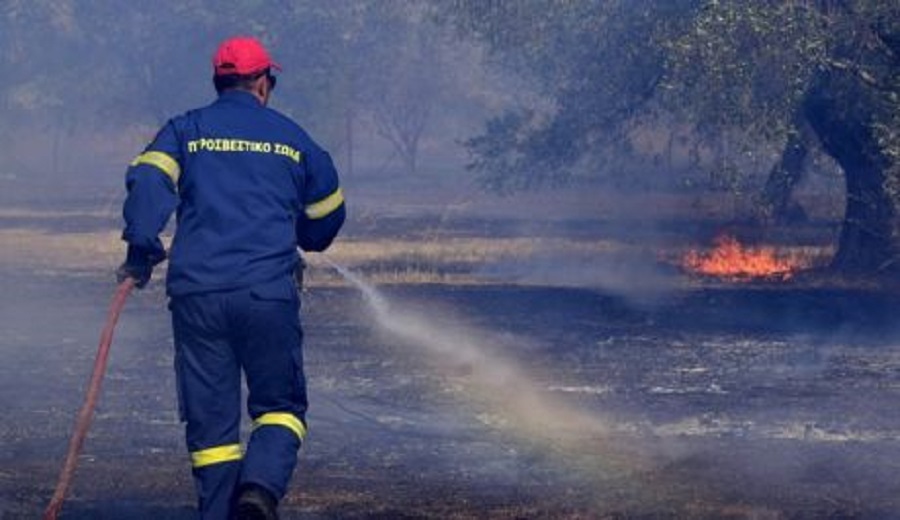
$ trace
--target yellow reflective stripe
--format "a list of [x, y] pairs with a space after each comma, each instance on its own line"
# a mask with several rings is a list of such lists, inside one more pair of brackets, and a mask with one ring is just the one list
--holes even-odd
[[136, 166], [140, 164], [148, 164], [156, 167], [166, 174], [176, 185], [181, 172], [180, 167], [177, 161], [169, 155], [163, 152], [155, 151], [147, 151], [135, 158], [130, 166]]
[[239, 460], [243, 457], [242, 456], [240, 444], [230, 444], [212, 447], [190, 453], [193, 467], [198, 468], [215, 464]]
[[309, 219], [321, 219], [328, 215], [338, 208], [343, 204], [344, 200], [341, 188], [337, 188], [333, 193], [321, 200], [313, 204], [308, 205], [305, 210], [306, 214]]
[[273, 425], [283, 426], [289, 429], [302, 441], [306, 434], [306, 429], [302, 422], [293, 414], [285, 412], [269, 412], [260, 416], [253, 422], [253, 430], [262, 426]]

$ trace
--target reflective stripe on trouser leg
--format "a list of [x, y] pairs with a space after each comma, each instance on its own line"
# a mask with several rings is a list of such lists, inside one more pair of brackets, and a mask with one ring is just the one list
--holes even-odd
[[263, 426], [272, 425], [285, 427], [294, 433], [302, 444], [306, 434], [306, 427], [297, 417], [290, 413], [284, 412], [270, 412], [262, 415], [255, 419], [253, 423], [253, 429], [255, 430]]
[[239, 444], [228, 444], [195, 451], [190, 453], [193, 468], [200, 468], [212, 465], [235, 461], [239, 461], [242, 456], [241, 449]]

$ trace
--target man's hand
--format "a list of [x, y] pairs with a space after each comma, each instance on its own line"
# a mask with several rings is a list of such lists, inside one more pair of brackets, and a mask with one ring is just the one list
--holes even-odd
[[125, 262], [117, 269], [116, 274], [118, 282], [122, 283], [125, 279], [130, 278], [134, 279], [136, 288], [141, 289], [150, 281], [154, 265], [162, 261], [165, 257], [165, 253], [161, 254], [155, 254], [145, 249], [135, 246], [129, 245]]
[[148, 283], [152, 275], [152, 267], [148, 265], [140, 266], [131, 265], [125, 262], [116, 271], [117, 282], [120, 284], [128, 278], [134, 279], [136, 288], [141, 289]]

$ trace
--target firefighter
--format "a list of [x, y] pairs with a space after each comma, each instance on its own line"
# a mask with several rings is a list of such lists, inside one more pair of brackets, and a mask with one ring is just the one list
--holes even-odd
[[[273, 72], [282, 70], [256, 38], [240, 36], [223, 41], [213, 56], [213, 82], [219, 97], [211, 104], [170, 119], [127, 170], [123, 238], [127, 243], [127, 257], [118, 271], [118, 279], [133, 278], [138, 289], [148, 284], [154, 267], [168, 257], [166, 287], [172, 319], [178, 400], [198, 496], [199, 513], [202, 519], [277, 518], [277, 502], [285, 495], [306, 430], [307, 397], [303, 363], [299, 300], [294, 274], [302, 265], [298, 248], [304, 251], [322, 251], [330, 245], [345, 220], [344, 200], [332, 159], [298, 124], [266, 106], [277, 83]], [[246, 408], [253, 425], [243, 451], [240, 438], [242, 371], [248, 388]], [[171, 249], [167, 255], [159, 237], [174, 211], [177, 219]]]

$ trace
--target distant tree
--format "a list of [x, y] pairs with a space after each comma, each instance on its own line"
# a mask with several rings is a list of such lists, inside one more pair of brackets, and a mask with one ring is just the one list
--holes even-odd
[[[0, 3], [0, 64], [4, 65], [4, 84], [0, 86], [0, 132], [13, 130], [12, 121], [45, 122], [55, 148], [77, 132], [111, 131], [134, 126], [153, 128], [173, 115], [211, 100], [212, 94], [210, 58], [218, 40], [234, 34], [251, 34], [262, 38], [285, 69], [272, 104], [297, 118], [343, 160], [342, 171], [351, 172], [356, 144], [364, 141], [372, 149], [388, 149], [408, 171], [418, 170], [422, 142], [437, 114], [431, 109], [445, 93], [445, 85], [454, 80], [453, 70], [443, 68], [442, 30], [429, 15], [431, 5], [420, 0], [398, 0], [390, 2], [361, 2], [354, 0], [275, 2], [236, 0], [224, 6], [211, 0], [173, 0], [132, 5], [94, 0], [6, 0]], [[54, 152], [54, 163], [60, 164], [59, 152]]]
[[[351, 0], [341, 0], [325, 4], [302, 6], [296, 5], [290, 15], [295, 22], [276, 28], [278, 40], [287, 44], [297, 31], [308, 36], [303, 45], [285, 44], [288, 60], [306, 65], [298, 72], [304, 76], [304, 85], [298, 85], [298, 96], [306, 107], [317, 106], [323, 119], [330, 121], [325, 130], [343, 147], [346, 166], [352, 173], [355, 144], [359, 139], [357, 129], [361, 124], [372, 125], [376, 134], [386, 141], [408, 170], [415, 171], [419, 140], [430, 115], [428, 110], [420, 110], [431, 103], [429, 93], [420, 88], [421, 78], [427, 76], [418, 55], [431, 49], [420, 49], [421, 36], [429, 22], [417, 15], [417, 8], [425, 4], [403, 1], [362, 3]], [[310, 54], [308, 45], [319, 51]]]
[[[267, 22], [267, 32], [285, 62], [297, 69], [291, 73], [293, 105], [289, 108], [311, 115], [312, 124], [316, 125], [341, 146], [346, 168], [353, 172], [355, 143], [371, 134], [383, 139], [408, 172], [415, 173], [418, 169], [421, 142], [435, 116], [432, 107], [446, 97], [447, 85], [455, 81], [453, 69], [442, 67], [447, 50], [444, 37], [446, 29], [434, 23], [429, 4], [420, 0], [397, 0], [389, 2], [359, 2], [355, 0], [335, 0], [325, 3], [311, 1], [284, 4], [278, 23]], [[373, 131], [367, 133], [359, 131], [358, 127]]]
[[[42, 128], [38, 136], [49, 136], [44, 147], [47, 167], [56, 172], [61, 164], [61, 143], [64, 136], [72, 133], [78, 121], [87, 111], [66, 111], [68, 100], [79, 92], [71, 87], [77, 77], [65, 59], [66, 52], [80, 36], [75, 19], [73, 2], [68, 0], [37, 0], [33, 1], [11, 0], [0, 5], [0, 64], [3, 68], [5, 81], [0, 90], [2, 94], [0, 133], [7, 133], [0, 146], [14, 146], [17, 141], [15, 134], [24, 131], [32, 131], [36, 128], [22, 123], [29, 121]], [[21, 163], [16, 149], [6, 148], [4, 164]]]
[[895, 262], [900, 252], [900, 125], [900, 3], [884, 0], [790, 0], [782, 2], [747, 2], [740, 0], [571, 2], [560, 0], [536, 0], [524, 2], [485, 2], [458, 0], [443, 10], [464, 33], [478, 37], [520, 70], [534, 75], [554, 102], [553, 110], [541, 114], [525, 111], [503, 115], [489, 123], [484, 134], [469, 141], [475, 168], [497, 189], [539, 186], [571, 175], [573, 167], [596, 156], [610, 140], [623, 139], [627, 122], [648, 111], [667, 110], [693, 125], [694, 131], [710, 140], [738, 128], [750, 145], [781, 143], [785, 149], [770, 175], [768, 204], [779, 205], [796, 181], [812, 137], [842, 169], [847, 185], [847, 202], [841, 237], [831, 266], [842, 271], [870, 272], [899, 267]]
[[433, 115], [433, 109], [441, 97], [442, 85], [448, 82], [450, 71], [442, 67], [443, 60], [440, 29], [426, 18], [427, 12], [423, 3], [395, 3], [381, 3], [379, 21], [379, 46], [370, 56], [375, 66], [370, 71], [365, 99], [371, 119], [378, 134], [392, 145], [408, 173], [417, 174], [421, 139]]

